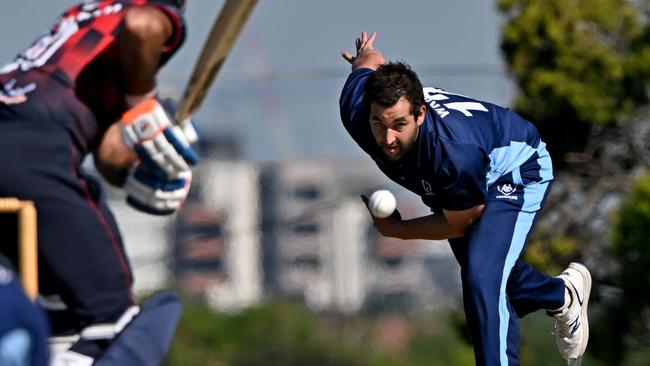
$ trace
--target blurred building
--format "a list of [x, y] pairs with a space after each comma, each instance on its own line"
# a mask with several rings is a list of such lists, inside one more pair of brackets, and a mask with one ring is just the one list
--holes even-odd
[[123, 235], [123, 239], [128, 257], [134, 274], [133, 290], [136, 295], [143, 295], [167, 287], [172, 279], [171, 267], [172, 249], [171, 231], [174, 220], [173, 216], [154, 216], [139, 212], [127, 205], [123, 194], [113, 195], [109, 202]]
[[315, 309], [350, 313], [360, 311], [384, 312], [388, 310], [427, 311], [443, 308], [458, 302], [460, 291], [458, 269], [446, 242], [404, 241], [382, 237], [376, 230], [359, 196], [380, 188], [388, 188], [398, 194], [398, 207], [405, 218], [425, 214], [419, 198], [391, 183], [368, 160], [304, 160], [260, 164], [237, 159], [237, 143], [217, 143], [221, 150], [202, 151], [203, 160], [194, 170], [194, 180], [187, 202], [177, 214], [167, 217], [148, 216], [125, 205], [123, 193], [111, 190], [111, 205], [116, 213], [134, 270], [136, 292], [144, 293], [175, 284], [185, 295], [203, 298], [217, 309], [234, 310], [257, 304], [264, 299], [279, 296], [293, 298]]
[[192, 297], [204, 297], [210, 289], [223, 285], [229, 280], [225, 267], [225, 240], [223, 236], [223, 230], [225, 219], [225, 213], [219, 210], [211, 209], [202, 204], [194, 190], [188, 200], [178, 213], [175, 229], [175, 234], [173, 264], [175, 282], [184, 295]]
[[238, 154], [237, 145], [231, 138], [211, 143], [220, 150], [203, 150], [202, 154], [207, 157], [194, 170], [194, 179], [190, 197], [178, 215], [178, 223], [176, 227], [175, 254], [175, 274], [180, 288], [186, 295], [201, 296], [216, 308], [223, 310], [236, 310], [257, 304], [262, 300], [263, 290], [262, 254], [260, 244], [258, 169], [254, 163], [234, 159]]
[[[370, 227], [366, 239], [369, 244], [368, 292], [369, 296], [366, 302], [366, 310], [378, 313], [394, 310], [413, 312], [438, 310], [453, 306], [458, 302], [460, 294], [460, 277], [459, 270], [447, 241], [411, 240], [406, 241], [382, 236], [374, 227]], [[398, 208], [405, 219], [429, 214], [419, 198], [413, 195], [409, 197], [398, 198]]]
[[260, 184], [262, 191], [262, 216], [264, 237], [266, 284], [273, 293], [298, 299], [317, 309], [330, 309], [348, 312], [360, 309], [365, 298], [365, 285], [363, 274], [366, 267], [366, 252], [365, 229], [369, 223], [368, 215], [359, 198], [359, 194], [378, 183], [376, 173], [367, 165], [320, 160], [303, 160], [270, 164], [263, 166]]
[[[106, 186], [109, 204], [114, 212], [120, 228], [135, 278], [134, 289], [137, 294], [145, 294], [162, 288], [177, 287], [184, 295], [203, 298], [215, 307], [223, 310], [238, 309], [258, 303], [262, 296], [262, 281], [259, 227], [258, 179], [256, 165], [236, 159], [239, 154], [237, 142], [231, 136], [221, 137], [199, 147], [203, 161], [194, 170], [193, 183], [187, 201], [177, 213], [169, 216], [154, 216], [138, 212], [126, 204], [124, 191]], [[93, 173], [92, 162], [88, 161], [85, 167]]]
[[[374, 166], [366, 161], [301, 160], [264, 165], [261, 175], [262, 219], [265, 278], [266, 287], [274, 293], [298, 299], [313, 308], [349, 312], [367, 309], [380, 312], [389, 308], [413, 308], [430, 310], [448, 305], [458, 291], [438, 284], [441, 280], [448, 284], [458, 282], [448, 277], [456, 275], [450, 251], [446, 242], [434, 243], [427, 241], [404, 241], [385, 238], [378, 234], [359, 196], [388, 185], [392, 191], [402, 190], [387, 181]], [[400, 201], [399, 206], [403, 213], [410, 213], [422, 206], [418, 198], [411, 194], [409, 199]], [[445, 275], [440, 277], [440, 267], [433, 271], [429, 266], [433, 261], [444, 263]]]

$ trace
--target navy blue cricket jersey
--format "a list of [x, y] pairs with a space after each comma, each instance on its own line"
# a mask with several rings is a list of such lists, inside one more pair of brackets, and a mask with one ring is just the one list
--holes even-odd
[[374, 70], [364, 68], [356, 70], [349, 75], [341, 94], [340, 103], [341, 118], [345, 127], [355, 141], [376, 163], [382, 172], [394, 181], [420, 196], [425, 204], [437, 212], [441, 210], [462, 210], [486, 203], [488, 187], [498, 182], [506, 187], [510, 184], [523, 186], [533, 182], [549, 181], [553, 178], [550, 159], [540, 159], [548, 154], [535, 126], [509, 109], [428, 86], [423, 89], [427, 109], [424, 123], [420, 126], [415, 148], [397, 161], [389, 161], [377, 145], [370, 128], [369, 113], [363, 102], [364, 83]]

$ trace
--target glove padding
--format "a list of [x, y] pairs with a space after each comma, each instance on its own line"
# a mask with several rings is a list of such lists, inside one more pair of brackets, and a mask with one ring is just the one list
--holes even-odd
[[190, 170], [190, 166], [197, 164], [198, 156], [189, 145], [197, 140], [197, 134], [189, 120], [185, 121], [179, 125], [174, 125], [172, 118], [157, 98], [149, 98], [124, 113], [120, 122], [120, 126], [124, 142], [136, 152], [139, 158], [149, 171], [157, 176], [165, 176], [169, 180], [176, 180], [179, 174]]
[[146, 164], [141, 163], [133, 169], [127, 178], [124, 188], [127, 193], [127, 203], [131, 206], [140, 211], [155, 215], [168, 215], [174, 213], [182, 204], [186, 198], [190, 188], [192, 176], [191, 170], [181, 171], [175, 178], [171, 179], [151, 171]]

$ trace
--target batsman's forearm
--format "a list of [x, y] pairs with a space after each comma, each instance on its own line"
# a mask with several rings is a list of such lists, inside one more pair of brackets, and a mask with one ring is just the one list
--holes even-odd
[[130, 168], [137, 163], [138, 159], [134, 151], [124, 144], [119, 126], [116, 122], [108, 128], [99, 145], [93, 153], [94, 162], [97, 170], [107, 182], [115, 186], [120, 187], [124, 184]]
[[97, 170], [104, 179], [108, 183], [116, 187], [123, 187], [126, 181], [127, 176], [129, 171], [125, 169], [108, 164], [104, 161], [100, 160], [95, 157], [94, 162], [95, 166]]
[[438, 240], [444, 240], [459, 237], [464, 235], [464, 232], [450, 226], [446, 220], [443, 214], [432, 214], [434, 215], [425, 216], [403, 221], [401, 222], [399, 230], [396, 236], [404, 240], [413, 239]]

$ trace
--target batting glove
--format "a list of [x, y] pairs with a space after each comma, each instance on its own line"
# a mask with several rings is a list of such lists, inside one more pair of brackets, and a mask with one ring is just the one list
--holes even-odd
[[133, 169], [127, 178], [124, 188], [127, 193], [127, 203], [136, 209], [143, 212], [155, 215], [168, 215], [173, 213], [182, 205], [186, 198], [190, 188], [192, 177], [192, 173], [190, 169], [179, 173], [174, 179], [169, 179], [165, 176], [162, 176], [149, 170], [147, 165], [141, 163]]
[[197, 140], [197, 133], [188, 119], [177, 125], [173, 123], [172, 117], [157, 98], [149, 98], [130, 109], [123, 114], [120, 124], [122, 135], [125, 143], [136, 152], [141, 161], [149, 171], [157, 176], [166, 176], [168, 180], [176, 179], [181, 172], [189, 171], [191, 165], [195, 165], [199, 161], [196, 153], [189, 145]]

